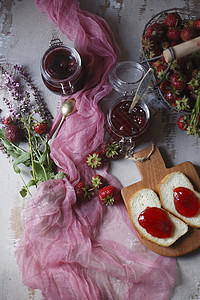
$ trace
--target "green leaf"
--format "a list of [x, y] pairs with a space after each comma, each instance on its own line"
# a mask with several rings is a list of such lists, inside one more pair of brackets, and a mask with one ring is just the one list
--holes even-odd
[[22, 173], [21, 172], [20, 167], [19, 169], [18, 165], [15, 164], [15, 161], [13, 164], [14, 171], [18, 174]]
[[45, 140], [43, 144], [43, 152], [41, 156], [40, 155], [39, 163], [41, 164], [45, 164], [47, 160], [48, 152], [47, 141]]
[[27, 187], [30, 187], [36, 185], [35, 181], [34, 180], [30, 180], [27, 185]]
[[59, 171], [55, 176], [54, 174], [54, 178], [57, 179], [63, 179], [67, 177], [67, 176], [68, 175], [63, 172]]
[[19, 173], [20, 169], [19, 170], [18, 165], [22, 163], [25, 164], [29, 159], [30, 161], [30, 153], [28, 152], [22, 152], [21, 155], [18, 156], [18, 159], [17, 157], [13, 164], [14, 169], [16, 173]]
[[46, 177], [43, 169], [40, 163], [35, 161], [33, 162], [35, 174], [37, 180], [37, 184], [38, 183], [45, 181], [46, 181]]
[[4, 146], [8, 151], [14, 151], [14, 146], [6, 139], [5, 139], [2, 137], [1, 139]]
[[23, 198], [26, 197], [27, 193], [27, 189], [28, 188], [24, 187], [20, 190], [19, 194], [20, 192], [20, 194]]

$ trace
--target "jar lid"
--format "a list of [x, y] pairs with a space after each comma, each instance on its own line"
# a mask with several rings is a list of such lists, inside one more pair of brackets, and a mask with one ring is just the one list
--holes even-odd
[[136, 62], [132, 61], [124, 61], [115, 65], [112, 69], [109, 75], [109, 79], [113, 89], [121, 94], [131, 95], [135, 92], [140, 82], [144, 76], [146, 72], [146, 69], [140, 64]]

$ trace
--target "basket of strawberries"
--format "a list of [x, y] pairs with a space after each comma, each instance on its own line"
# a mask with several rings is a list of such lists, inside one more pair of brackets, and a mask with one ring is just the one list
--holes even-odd
[[[175, 111], [183, 113], [185, 116], [182, 120], [181, 129], [188, 130], [188, 134], [196, 134], [196, 129], [191, 126], [190, 122], [194, 114], [196, 119], [199, 119], [200, 93], [200, 51], [196, 51], [190, 54], [177, 59], [175, 57], [169, 68], [169, 66], [165, 59], [163, 52], [167, 49], [175, 47], [180, 44], [191, 40], [199, 38], [199, 47], [200, 45], [200, 13], [188, 10], [175, 8], [163, 11], [154, 16], [145, 26], [142, 38], [142, 43], [143, 53], [147, 62], [148, 66], [154, 69], [154, 74], [153, 79], [158, 95], [164, 102], [168, 106]], [[192, 132], [193, 128], [195, 131], [195, 132]]]

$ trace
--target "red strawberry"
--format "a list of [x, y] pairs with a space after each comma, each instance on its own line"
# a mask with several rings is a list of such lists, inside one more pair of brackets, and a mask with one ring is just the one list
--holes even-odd
[[159, 79], [162, 79], [163, 77], [163, 75], [165, 71], [167, 68], [167, 66], [162, 64], [161, 64], [157, 67], [156, 72], [156, 74]]
[[39, 134], [43, 134], [47, 132], [47, 124], [43, 122], [38, 122], [38, 123], [34, 125], [34, 131]]
[[180, 38], [180, 29], [176, 27], [172, 28], [170, 28], [167, 32], [167, 36], [170, 40], [174, 41], [178, 41]]
[[185, 28], [181, 31], [180, 36], [183, 41], [187, 41], [192, 39], [196, 37], [196, 33], [193, 27], [187, 27]]
[[18, 126], [16, 125], [8, 125], [5, 130], [5, 136], [10, 142], [15, 143], [19, 142], [21, 138], [20, 135], [20, 131]]
[[94, 187], [95, 188], [100, 189], [104, 187], [107, 183], [106, 179], [102, 176], [97, 174], [98, 175], [94, 175], [92, 178], [92, 184]]
[[164, 21], [164, 24], [168, 27], [175, 27], [180, 26], [180, 25], [182, 22], [181, 16], [176, 12], [172, 13], [171, 13], [167, 15]]
[[168, 88], [168, 84], [165, 80], [161, 82], [159, 87], [162, 93], [164, 94], [167, 90], [169, 87]]
[[171, 83], [173, 87], [174, 87], [178, 90], [183, 90], [187, 88], [187, 85], [185, 80], [183, 76], [179, 73], [175, 73], [171, 75], [170, 80]]
[[200, 71], [197, 70], [199, 69], [193, 69], [192, 72], [192, 77], [188, 83], [187, 82], [188, 86], [188, 89], [191, 90], [198, 90], [200, 87]]
[[78, 200], [89, 200], [94, 193], [91, 191], [89, 185], [84, 182], [85, 181], [81, 181], [77, 183], [74, 188], [75, 190], [76, 195]]
[[193, 26], [195, 30], [200, 31], [200, 18], [195, 20], [194, 21]]
[[116, 187], [112, 186], [106, 186], [100, 190], [99, 193], [98, 197], [100, 201], [106, 204], [106, 205], [110, 204], [114, 204], [115, 202], [119, 202], [121, 198], [120, 192]]
[[100, 146], [100, 150], [101, 154], [102, 154], [107, 158], [114, 158], [118, 155], [118, 151], [119, 145], [117, 142], [113, 142], [111, 143], [107, 141], [104, 141]]
[[87, 165], [94, 169], [95, 169], [101, 166], [102, 164], [102, 158], [100, 152], [96, 151], [94, 152], [93, 152], [87, 155], [86, 160]]
[[12, 125], [13, 123], [12, 118], [10, 117], [8, 117], [4, 120], [4, 124], [7, 125]]
[[146, 35], [150, 35], [156, 37], [161, 38], [165, 30], [165, 25], [162, 23], [158, 23], [157, 22], [153, 23], [154, 24], [148, 26], [146, 30]]
[[186, 117], [183, 115], [179, 117], [177, 121], [177, 125], [179, 129], [184, 130], [188, 129], [187, 128], [187, 126]]
[[177, 98], [177, 94], [176, 96], [175, 92], [170, 89], [167, 89], [164, 93], [164, 97], [168, 102], [172, 104], [173, 102], [174, 104]]
[[157, 44], [157, 39], [155, 37], [151, 36], [144, 36], [142, 39], [142, 43], [144, 51], [148, 53], [149, 53], [150, 57], [152, 57], [156, 56], [160, 54], [160, 49], [161, 49], [158, 43]]

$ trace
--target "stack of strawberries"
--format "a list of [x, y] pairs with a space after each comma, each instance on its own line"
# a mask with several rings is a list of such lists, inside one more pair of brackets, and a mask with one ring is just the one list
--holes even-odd
[[[172, 66], [164, 81], [161, 83], [160, 88], [166, 100], [169, 102], [179, 110], [191, 110], [196, 100], [198, 90], [200, 86], [200, 52], [195, 52], [195, 53], [174, 61]], [[191, 19], [183, 20], [178, 12], [168, 13], [162, 22], [155, 22], [147, 27], [145, 34], [142, 39], [143, 48], [146, 56], [149, 58], [155, 57], [162, 54], [163, 50], [194, 38], [200, 35], [200, 19]], [[167, 67], [167, 64], [163, 56], [161, 58], [152, 62], [152, 64], [155, 70], [156, 77], [158, 81], [162, 78], [163, 74]], [[181, 99], [184, 98], [188, 98], [188, 101], [184, 100], [185, 107], [183, 107]]]
[[[179, 59], [174, 60], [169, 71], [163, 81], [159, 85], [160, 90], [164, 99], [177, 110], [183, 112], [187, 111], [192, 112], [196, 104], [198, 96], [200, 93], [200, 50], [194, 53]], [[161, 55], [165, 49], [171, 47], [200, 36], [200, 18], [188, 18], [184, 19], [182, 15], [177, 11], [160, 14], [162, 15], [154, 21], [149, 22], [146, 27], [142, 40], [142, 44], [145, 55], [148, 59]], [[155, 71], [155, 76], [158, 83], [160, 82], [168, 65], [162, 55], [161, 58], [153, 60], [151, 63]], [[186, 118], [181, 117], [180, 129], [187, 129]]]

